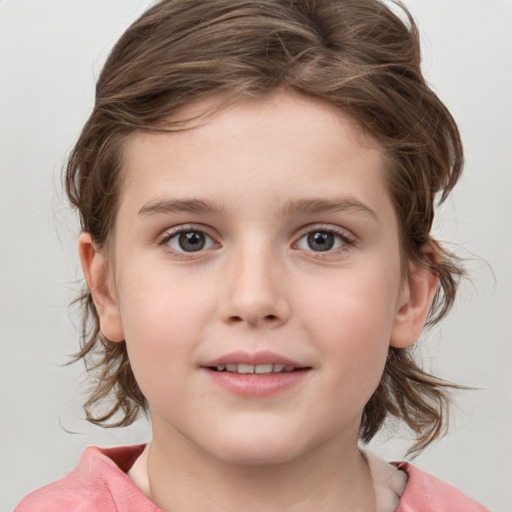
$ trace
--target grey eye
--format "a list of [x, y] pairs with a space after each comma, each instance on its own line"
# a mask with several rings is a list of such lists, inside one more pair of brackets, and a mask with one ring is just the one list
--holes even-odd
[[327, 230], [314, 230], [302, 237], [297, 244], [298, 249], [309, 250], [316, 252], [325, 252], [340, 247], [346, 243], [345, 237], [335, 232]]
[[197, 252], [203, 250], [203, 249], [212, 247], [214, 243], [212, 239], [202, 231], [192, 230], [187, 231], [181, 231], [172, 236], [167, 243], [173, 250], [180, 252]]
[[313, 250], [318, 251], [325, 251], [329, 250], [333, 247], [335, 242], [335, 238], [332, 233], [322, 232], [315, 232], [307, 235], [307, 243], [309, 247]]

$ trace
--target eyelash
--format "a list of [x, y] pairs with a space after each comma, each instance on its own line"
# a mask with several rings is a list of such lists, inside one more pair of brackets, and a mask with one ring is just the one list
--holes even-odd
[[311, 249], [303, 249], [306, 251], [314, 254], [316, 258], [324, 258], [330, 255], [347, 249], [355, 244], [355, 238], [345, 230], [338, 229], [329, 225], [317, 225], [313, 226], [310, 226], [304, 229], [302, 234], [294, 245], [297, 246], [304, 238], [316, 233], [321, 233], [334, 236], [340, 243], [338, 247], [330, 248], [325, 251], [315, 251]]
[[[303, 230], [301, 235], [292, 246], [302, 250], [314, 254], [316, 258], [322, 258], [340, 250], [345, 250], [350, 246], [355, 245], [355, 238], [349, 234], [344, 230], [337, 229], [332, 226], [318, 225], [308, 227]], [[190, 225], [184, 225], [165, 232], [158, 242], [158, 245], [164, 247], [176, 257], [186, 259], [197, 253], [200, 254], [209, 248], [221, 246], [203, 228]], [[204, 235], [209, 241], [210, 246], [206, 248], [202, 247], [196, 251], [188, 251], [173, 249], [168, 243], [182, 234], [195, 233]], [[333, 236], [338, 239], [339, 245], [333, 249], [332, 247], [324, 251], [315, 251], [311, 249], [300, 249], [297, 246], [304, 238], [315, 233], [321, 233]]]
[[205, 230], [204, 228], [198, 227], [191, 225], [184, 225], [170, 230], [164, 233], [160, 240], [158, 240], [158, 245], [162, 246], [176, 257], [185, 259], [189, 258], [196, 253], [201, 253], [206, 249], [202, 248], [197, 251], [190, 251], [190, 252], [173, 249], [169, 244], [172, 240], [182, 234], [193, 233], [202, 234], [210, 240], [212, 246], [220, 246]]

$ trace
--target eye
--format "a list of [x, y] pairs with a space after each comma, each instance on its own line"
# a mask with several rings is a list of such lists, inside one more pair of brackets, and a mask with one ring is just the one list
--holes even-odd
[[174, 251], [184, 253], [191, 253], [196, 252], [214, 247], [216, 244], [205, 232], [195, 229], [180, 229], [180, 230], [169, 233], [167, 237], [161, 242], [169, 247]]
[[317, 229], [309, 232], [300, 238], [296, 245], [298, 249], [309, 250], [316, 252], [325, 252], [330, 251], [352, 243], [350, 239], [345, 235], [331, 229]]

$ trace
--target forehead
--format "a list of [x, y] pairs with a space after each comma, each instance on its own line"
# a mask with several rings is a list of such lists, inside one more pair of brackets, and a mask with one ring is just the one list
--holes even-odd
[[184, 119], [194, 119], [185, 130], [169, 133], [135, 133], [128, 139], [124, 148], [121, 202], [128, 198], [133, 202], [147, 201], [149, 196], [169, 193], [195, 197], [199, 194], [216, 195], [219, 200], [235, 201], [242, 189], [246, 196], [264, 188], [276, 200], [290, 194], [306, 196], [313, 193], [328, 196], [333, 194], [331, 178], [343, 176], [344, 186], [368, 201], [372, 195], [379, 194], [386, 190], [383, 150], [378, 142], [370, 136], [347, 114], [327, 102], [298, 94], [278, 92], [274, 94], [240, 101], [216, 109], [221, 99], [214, 97], [190, 105], [170, 122], [182, 123]]

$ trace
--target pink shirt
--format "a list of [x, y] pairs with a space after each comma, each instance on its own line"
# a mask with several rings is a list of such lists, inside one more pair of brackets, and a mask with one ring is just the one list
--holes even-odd
[[[65, 477], [30, 494], [18, 506], [14, 512], [162, 512], [160, 508], [150, 501], [133, 482], [126, 473], [144, 449], [144, 445], [104, 449], [92, 447], [85, 450], [77, 468]], [[408, 473], [408, 482], [396, 512], [490, 512], [489, 510], [467, 497], [455, 488], [422, 471], [407, 463], [400, 463], [396, 466]]]

